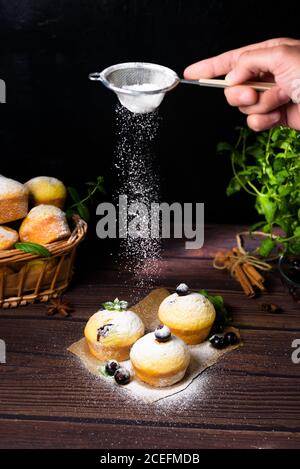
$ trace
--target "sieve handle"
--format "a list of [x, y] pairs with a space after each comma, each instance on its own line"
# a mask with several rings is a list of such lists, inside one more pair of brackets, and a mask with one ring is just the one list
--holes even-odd
[[[224, 79], [208, 79], [190, 80], [186, 80], [182, 79], [181, 82], [187, 84], [194, 84], [202, 86], [213, 87], [222, 88], [226, 88], [230, 86]], [[256, 82], [248, 81], [243, 83], [243, 85], [246, 85], [256, 90], [257, 91], [264, 91], [269, 90], [276, 85], [275, 83], [265, 82]]]
[[101, 74], [98, 72], [93, 72], [95, 73], [90, 73], [88, 77], [90, 80], [95, 81], [99, 81], [100, 79]]

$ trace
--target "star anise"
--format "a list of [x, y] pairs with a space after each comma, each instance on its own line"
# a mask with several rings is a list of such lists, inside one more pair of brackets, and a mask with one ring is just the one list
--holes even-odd
[[64, 317], [68, 317], [73, 310], [73, 308], [70, 303], [67, 302], [62, 299], [64, 298], [59, 298], [55, 299], [52, 299], [49, 303], [48, 307], [47, 308], [47, 314], [48, 316], [52, 316], [56, 314], [59, 314]]
[[266, 312], [275, 313], [281, 313], [282, 311], [282, 310], [278, 305], [274, 304], [271, 304], [265, 303], [261, 305], [261, 310]]

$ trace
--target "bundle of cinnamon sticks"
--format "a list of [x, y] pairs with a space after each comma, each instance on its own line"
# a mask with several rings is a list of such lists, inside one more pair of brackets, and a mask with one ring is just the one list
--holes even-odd
[[214, 262], [214, 267], [218, 269], [227, 269], [231, 274], [240, 284], [247, 297], [252, 298], [256, 295], [256, 288], [260, 291], [265, 291], [264, 278], [257, 269], [269, 270], [268, 265], [256, 258], [242, 252], [236, 247], [235, 247], [230, 250], [225, 252], [221, 251], [216, 254]]

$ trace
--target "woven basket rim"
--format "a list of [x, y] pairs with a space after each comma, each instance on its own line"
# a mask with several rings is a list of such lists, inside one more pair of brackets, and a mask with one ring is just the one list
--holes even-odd
[[[71, 250], [78, 244], [82, 241], [86, 234], [88, 225], [84, 220], [79, 217], [78, 215], [73, 216], [73, 220], [75, 224], [75, 227], [71, 234], [69, 238], [65, 239], [55, 242], [44, 245], [48, 249], [52, 256], [57, 256], [65, 253]], [[39, 255], [31, 253], [26, 253], [23, 251], [15, 248], [15, 249], [8, 250], [0, 252], [0, 265], [4, 263], [11, 262], [15, 262], [26, 261], [43, 257]]]

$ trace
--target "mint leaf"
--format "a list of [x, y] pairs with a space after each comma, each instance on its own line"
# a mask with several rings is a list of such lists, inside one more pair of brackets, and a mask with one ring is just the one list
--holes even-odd
[[265, 257], [269, 256], [273, 249], [275, 248], [276, 244], [271, 238], [267, 238], [263, 240], [262, 240], [260, 244], [259, 250], [259, 254], [263, 257]]
[[290, 243], [288, 247], [288, 251], [292, 254], [296, 255], [300, 255], [300, 238], [297, 238]]
[[98, 176], [95, 182], [89, 181], [85, 183], [86, 189], [86, 193], [84, 197], [81, 197], [77, 190], [73, 187], [68, 187], [68, 192], [73, 203], [67, 208], [67, 213], [69, 217], [71, 213], [78, 213], [82, 219], [89, 222], [90, 217], [90, 213], [87, 204], [92, 202], [95, 196], [99, 192], [103, 194], [105, 193], [104, 183], [104, 179], [102, 176]]
[[257, 208], [259, 212], [259, 213], [264, 215], [268, 223], [272, 223], [274, 219], [276, 211], [276, 205], [274, 201], [270, 198], [268, 196], [262, 195], [264, 196], [259, 196], [257, 199]]
[[220, 142], [217, 146], [217, 152], [220, 153], [226, 151], [230, 151], [230, 153], [233, 149], [232, 145], [228, 144], [230, 143], [224, 142]]
[[66, 211], [66, 215], [68, 219], [71, 219], [73, 216], [74, 215], [76, 214], [76, 211], [70, 208], [69, 207]]
[[50, 257], [51, 255], [50, 251], [45, 247], [39, 244], [30, 242], [18, 242], [15, 244], [15, 248], [25, 252], [34, 254], [38, 255], [42, 257]]
[[226, 195], [229, 196], [230, 196], [236, 193], [241, 190], [241, 185], [237, 180], [236, 178], [232, 178], [226, 190]]
[[117, 298], [113, 301], [109, 301], [102, 304], [102, 305], [106, 310], [111, 311], [123, 311], [127, 310], [128, 306], [128, 302], [126, 301], [120, 300]]
[[71, 187], [68, 187], [67, 189], [70, 196], [73, 201], [77, 203], [80, 202], [80, 197], [78, 192], [75, 188]]
[[101, 365], [98, 369], [99, 373], [106, 378], [112, 378], [112, 376], [108, 374], [106, 370], [106, 366], [105, 365]]
[[89, 221], [90, 217], [90, 215], [89, 211], [87, 207], [84, 203], [80, 202], [79, 202], [77, 206], [78, 214], [79, 212], [80, 217], [86, 221]]

